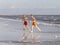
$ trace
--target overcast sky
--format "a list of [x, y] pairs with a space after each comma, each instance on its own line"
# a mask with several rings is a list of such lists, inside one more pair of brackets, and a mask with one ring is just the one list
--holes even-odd
[[60, 14], [60, 0], [0, 0], [0, 14], [9, 14], [7, 15], [11, 14], [13, 15], [16, 14], [32, 14], [30, 13], [35, 14]]

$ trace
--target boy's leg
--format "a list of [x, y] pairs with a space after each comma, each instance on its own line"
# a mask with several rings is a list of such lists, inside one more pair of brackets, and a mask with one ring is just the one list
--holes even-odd
[[27, 37], [31, 34], [31, 30], [29, 26], [25, 26], [25, 27], [27, 30], [28, 28], [27, 33], [29, 29], [29, 34], [27, 35], [23, 34], [26, 36], [22, 37], [25, 39], [23, 40], [27, 40]]
[[41, 31], [41, 30], [37, 25], [36, 28], [39, 30], [37, 31]]
[[23, 40], [26, 40], [25, 30], [27, 29], [25, 29], [26, 27], [27, 26], [23, 26]]
[[28, 25], [27, 27], [29, 31], [30, 34], [32, 30], [31, 29]]
[[33, 25], [31, 30], [27, 25], [27, 27], [29, 31], [28, 37], [30, 34], [33, 38]]
[[[26, 41], [31, 32], [31, 30], [29, 26], [26, 26], [27, 30], [28, 34], [29, 33], [29, 34], [25, 36]], [[28, 32], [28, 31], [29, 31], [29, 32]]]
[[31, 33], [33, 39], [33, 29], [34, 27], [32, 25], [32, 30]]
[[23, 32], [25, 35], [26, 26], [24, 24], [23, 28]]
[[35, 26], [32, 26], [32, 28], [31, 32], [33, 32], [33, 27]]

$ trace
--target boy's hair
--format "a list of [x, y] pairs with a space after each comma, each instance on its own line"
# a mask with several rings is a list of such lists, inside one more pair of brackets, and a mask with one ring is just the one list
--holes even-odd
[[23, 17], [26, 17], [26, 15], [23, 15]]
[[32, 14], [29, 15], [34, 16]]

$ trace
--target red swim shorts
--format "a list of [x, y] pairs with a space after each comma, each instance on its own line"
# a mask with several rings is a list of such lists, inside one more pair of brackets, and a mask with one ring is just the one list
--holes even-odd
[[24, 21], [24, 25], [27, 26], [27, 21]]

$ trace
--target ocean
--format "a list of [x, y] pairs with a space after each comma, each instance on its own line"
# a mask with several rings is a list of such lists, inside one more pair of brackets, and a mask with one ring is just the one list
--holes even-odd
[[[24, 16], [20, 15], [16, 16], [6, 16], [8, 15], [4, 16], [1, 15], [0, 18], [0, 45], [60, 45], [60, 16], [59, 15], [57, 16], [58, 15], [52, 16], [54, 15], [49, 16], [45, 15], [44, 16], [40, 15], [42, 16], [38, 15], [39, 16], [35, 15], [35, 16], [37, 20], [38, 24], [39, 22], [38, 26], [41, 30], [41, 32], [39, 32], [37, 28], [34, 28], [33, 36], [36, 38], [33, 40], [31, 34], [30, 36], [27, 28], [25, 31], [25, 33], [28, 38], [26, 39], [28, 40], [24, 40], [22, 39], [23, 37], [24, 32], [23, 34], [24, 30], [23, 29], [23, 23], [20, 19]], [[29, 25], [31, 29], [31, 24], [29, 21]], [[30, 21], [30, 16], [27, 16], [29, 19]]]

